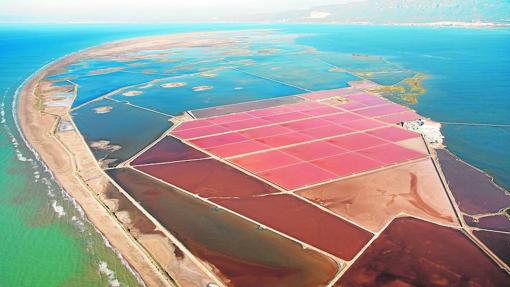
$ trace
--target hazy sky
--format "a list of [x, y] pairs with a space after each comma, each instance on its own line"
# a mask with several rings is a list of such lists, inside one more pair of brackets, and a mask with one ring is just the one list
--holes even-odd
[[216, 18], [229, 17], [237, 14], [241, 15], [285, 11], [289, 10], [309, 8], [314, 6], [359, 1], [361, 0], [275, 0], [271, 1], [265, 0], [185, 0], [176, 1], [172, 0], [0, 0], [0, 22], [7, 22], [120, 22], [167, 22], [200, 21], [214, 20]]

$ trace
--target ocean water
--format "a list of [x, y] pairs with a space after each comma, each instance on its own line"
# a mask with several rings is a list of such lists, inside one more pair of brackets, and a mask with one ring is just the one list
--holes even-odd
[[[373, 26], [303, 25], [270, 26], [254, 25], [72, 25], [65, 26], [45, 25], [0, 25], [0, 61], [2, 65], [0, 81], [1, 102], [0, 169], [0, 286], [102, 286], [113, 285], [131, 286], [139, 284], [136, 277], [86, 220], [74, 203], [53, 181], [50, 174], [25, 145], [17, 130], [12, 112], [12, 104], [16, 90], [28, 76], [47, 63], [71, 52], [113, 40], [152, 34], [213, 30], [257, 28], [274, 28], [286, 33], [296, 33], [304, 35], [296, 41], [324, 52], [358, 53], [381, 56], [402, 67], [427, 74], [428, 78], [424, 83], [427, 90], [412, 107], [420, 113], [437, 121], [452, 122], [510, 124], [510, 84], [508, 80], [510, 73], [510, 29], [481, 29]], [[510, 188], [510, 130], [506, 128], [447, 125], [443, 129], [448, 147], [460, 157], [495, 176], [497, 182]], [[402, 74], [388, 75], [388, 82], [399, 78]]]

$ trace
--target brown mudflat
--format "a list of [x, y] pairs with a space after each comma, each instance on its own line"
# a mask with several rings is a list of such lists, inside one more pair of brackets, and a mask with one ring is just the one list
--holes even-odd
[[470, 240], [461, 231], [412, 218], [399, 218], [394, 220], [353, 265], [346, 272], [334, 286], [352, 287], [369, 286], [475, 286], [493, 287], [510, 286], [510, 276], [497, 265]]
[[265, 196], [236, 199], [213, 199], [214, 202], [248, 217], [318, 248], [346, 260], [352, 259], [372, 237], [371, 233], [362, 229], [359, 227], [316, 207], [309, 203], [295, 196], [287, 194]]
[[206, 159], [194, 161], [142, 166], [136, 168], [159, 179], [184, 189], [192, 193], [205, 197], [230, 197], [235, 196], [240, 197], [261, 194], [268, 194], [278, 192], [278, 190], [265, 183], [223, 163], [213, 159]]
[[393, 218], [401, 213], [412, 215], [447, 224], [457, 224], [454, 212], [443, 187], [430, 159], [360, 176], [325, 184], [297, 192], [301, 196], [307, 198], [320, 205], [325, 207], [338, 214], [344, 216], [361, 225], [373, 231], [379, 231]]
[[337, 264], [331, 259], [314, 251], [303, 249], [301, 245], [267, 230], [261, 230], [256, 225], [177, 190], [131, 169], [108, 170], [109, 175], [127, 192], [137, 201], [196, 256], [211, 265], [218, 275], [230, 286], [324, 286], [333, 278], [337, 271]]

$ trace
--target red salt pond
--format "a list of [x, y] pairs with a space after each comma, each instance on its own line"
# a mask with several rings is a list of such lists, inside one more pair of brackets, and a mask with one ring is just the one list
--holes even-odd
[[211, 124], [213, 125], [208, 125], [206, 126], [189, 129], [177, 129], [171, 132], [172, 135], [185, 139], [189, 139], [192, 138], [205, 136], [213, 134], [229, 132], [229, 129], [226, 128], [219, 125]]
[[316, 128], [313, 128], [301, 131], [302, 134], [309, 136], [313, 138], [322, 138], [336, 136], [354, 132], [355, 131], [351, 129], [343, 126], [337, 125], [330, 125], [328, 126], [324, 126]]
[[309, 249], [303, 249], [301, 245], [294, 242], [269, 230], [262, 230], [254, 224], [231, 213], [195, 198], [167, 185], [142, 174], [131, 169], [116, 169], [107, 171], [109, 175], [132, 197], [186, 247], [191, 253], [197, 257], [228, 286], [267, 287], [293, 286], [298, 287], [326, 286], [333, 278], [338, 270], [338, 266], [331, 258]]
[[331, 156], [341, 154], [347, 152], [347, 150], [327, 142], [328, 141], [319, 141], [306, 144], [298, 145], [282, 149], [280, 150], [286, 153], [292, 155], [305, 161], [309, 161], [317, 159]]
[[323, 126], [331, 126], [331, 123], [327, 121], [320, 118], [308, 118], [310, 119], [306, 119], [282, 124], [283, 127], [291, 129], [295, 131], [301, 131], [303, 130], [315, 128]]
[[179, 131], [192, 129], [205, 127], [208, 126], [214, 125], [215, 124], [211, 122], [206, 119], [200, 119], [198, 120], [188, 121], [180, 124], [179, 126], [175, 127], [173, 131]]
[[248, 140], [249, 139], [245, 137], [238, 133], [226, 133], [228, 134], [223, 134], [211, 136], [203, 138], [199, 138], [194, 140], [190, 140], [190, 142], [194, 144], [203, 148], [210, 148], [222, 145], [240, 142]]
[[369, 129], [372, 129], [380, 127], [385, 126], [385, 124], [375, 120], [369, 119], [359, 119], [361, 120], [349, 121], [348, 122], [341, 124], [347, 127], [357, 131], [361, 131]]
[[257, 140], [248, 140], [250, 141], [245, 141], [229, 144], [208, 148], [204, 148], [208, 151], [218, 156], [223, 157], [229, 157], [249, 153], [266, 150], [272, 147]]
[[322, 116], [327, 114], [331, 114], [338, 113], [339, 111], [339, 109], [329, 106], [325, 106], [327, 107], [323, 107], [307, 110], [305, 110], [301, 111], [301, 112], [310, 116]]
[[325, 158], [313, 161], [312, 162], [314, 165], [319, 167], [332, 173], [337, 177], [341, 177], [381, 167], [381, 163], [359, 154], [355, 153], [346, 153], [335, 156]]
[[230, 160], [232, 162], [254, 173], [256, 173], [285, 166], [292, 165], [303, 161], [293, 156], [280, 151], [270, 151], [268, 152], [264, 152], [238, 158], [234, 158]]
[[251, 118], [253, 119], [249, 119], [240, 121], [231, 122], [223, 124], [221, 125], [224, 127], [228, 129], [229, 131], [234, 130], [238, 130], [251, 128], [259, 126], [267, 125], [273, 123], [273, 122], [267, 119], [261, 118]]
[[269, 185], [225, 164], [213, 159], [202, 160], [153, 165], [137, 166], [136, 169], [190, 192], [205, 197], [226, 197], [239, 196], [239, 197], [274, 193], [279, 191]]
[[320, 118], [329, 121], [336, 124], [341, 124], [352, 121], [357, 120], [363, 119], [363, 117], [359, 115], [352, 113], [337, 113], [339, 114], [329, 115]]
[[358, 151], [357, 153], [361, 154], [376, 161], [381, 162], [386, 165], [398, 163], [416, 159], [421, 158], [425, 156], [423, 153], [413, 150], [402, 147], [398, 145], [392, 144], [386, 144]]
[[369, 135], [365, 133], [355, 133], [357, 134], [352, 134], [338, 137], [327, 140], [330, 143], [344, 149], [353, 151], [363, 149], [380, 145], [388, 143], [386, 141], [376, 137]]
[[215, 124], [221, 124], [251, 119], [255, 118], [255, 117], [247, 113], [235, 113], [237, 114], [233, 114], [217, 117], [213, 117], [206, 120], [209, 122], [211, 122]]
[[335, 174], [310, 163], [303, 162], [297, 164], [264, 171], [256, 174], [261, 177], [282, 187], [288, 190], [295, 189], [299, 187], [306, 186], [336, 178]]
[[153, 163], [170, 162], [183, 160], [198, 159], [210, 157], [207, 154], [203, 153], [173, 137], [167, 136], [150, 148], [148, 149], [135, 159], [131, 163], [131, 165], [152, 164]]
[[349, 268], [336, 283], [335, 286], [349, 287], [368, 286], [476, 286], [493, 287], [510, 286], [510, 276], [498, 266], [480, 249], [460, 231], [458, 230], [411, 218], [399, 218], [394, 220]]
[[309, 115], [299, 112], [294, 111], [294, 112], [285, 113], [283, 114], [279, 114], [261, 117], [263, 119], [273, 124], [275, 123], [279, 123], [303, 119], [309, 117]]
[[304, 134], [298, 132], [294, 132], [292, 133], [291, 133], [267, 137], [256, 140], [256, 141], [271, 147], [274, 148], [305, 142], [312, 140], [313, 140], [313, 138]]
[[324, 211], [314, 206], [295, 196], [286, 194], [274, 195], [244, 198], [240, 199], [213, 199], [213, 201], [227, 208], [237, 212], [274, 229], [284, 233], [345, 260], [350, 260], [356, 255], [371, 238], [372, 234], [338, 217]]
[[[181, 124], [186, 128], [181, 127], [172, 133], [187, 140], [194, 145], [222, 158], [226, 158], [240, 167], [286, 189], [293, 189], [315, 184], [340, 177], [383, 167], [387, 165], [418, 158], [425, 155], [391, 143], [395, 143], [420, 136], [416, 133], [410, 132], [398, 127], [390, 127], [388, 124], [370, 117], [384, 115], [388, 113], [408, 111], [408, 109], [366, 92], [351, 93], [352, 89], [321, 92], [311, 97], [328, 97], [337, 93], [346, 94], [352, 103], [359, 103], [366, 107], [354, 113], [319, 102], [309, 101], [198, 120], [199, 124]], [[281, 152], [267, 153], [278, 149]], [[356, 151], [360, 153], [343, 154]]]
[[408, 139], [413, 138], [420, 137], [420, 134], [410, 131], [395, 127], [384, 127], [386, 128], [382, 128], [374, 130], [368, 131], [367, 133], [386, 140], [391, 141], [399, 141]]
[[248, 130], [240, 131], [238, 133], [251, 139], [257, 139], [265, 137], [278, 135], [293, 132], [293, 130], [284, 127], [280, 125], [274, 125], [270, 126], [266, 126], [252, 129]]

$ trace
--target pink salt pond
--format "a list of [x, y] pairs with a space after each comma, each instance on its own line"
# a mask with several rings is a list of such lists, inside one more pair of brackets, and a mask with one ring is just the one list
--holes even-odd
[[[422, 153], [408, 149], [398, 144], [399, 141], [419, 137], [419, 135], [395, 126], [390, 126], [385, 122], [375, 118], [394, 113], [398, 114], [409, 111], [405, 107], [391, 103], [370, 93], [358, 92], [348, 96], [352, 102], [370, 107], [351, 112], [319, 102], [308, 101], [228, 115], [202, 119], [193, 124], [184, 123], [182, 128], [176, 129], [173, 134], [186, 140], [193, 145], [214, 155], [226, 159], [244, 170], [285, 189], [290, 190], [309, 186], [339, 178], [384, 167], [388, 165], [424, 157]], [[319, 94], [325, 97], [336, 93], [334, 90]]]

